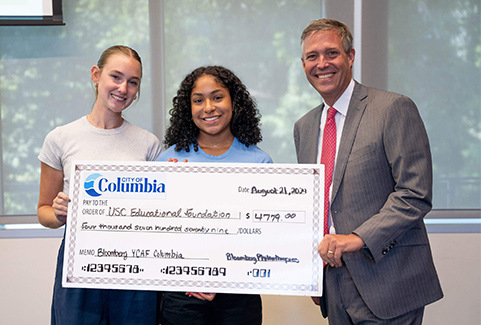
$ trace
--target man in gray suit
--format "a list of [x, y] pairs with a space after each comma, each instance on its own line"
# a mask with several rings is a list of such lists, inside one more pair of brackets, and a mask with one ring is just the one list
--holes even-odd
[[[324, 278], [324, 292], [322, 297], [313, 299], [321, 308], [324, 317], [329, 316], [329, 324], [357, 324], [365, 321], [371, 324], [421, 324], [425, 305], [440, 299], [443, 295], [433, 261], [423, 217], [431, 210], [432, 182], [432, 164], [427, 134], [415, 104], [408, 97], [367, 87], [353, 80], [351, 70], [356, 51], [352, 48], [352, 36], [346, 24], [330, 19], [321, 19], [309, 23], [302, 35], [302, 63], [308, 80], [322, 97], [324, 103], [309, 112], [295, 123], [294, 134], [298, 163], [320, 163], [323, 147], [323, 133], [327, 118], [335, 119], [335, 155], [331, 187], [326, 191], [329, 204], [329, 234], [325, 235], [318, 248], [320, 256], [326, 264]], [[330, 106], [336, 108], [334, 117], [327, 117]]]

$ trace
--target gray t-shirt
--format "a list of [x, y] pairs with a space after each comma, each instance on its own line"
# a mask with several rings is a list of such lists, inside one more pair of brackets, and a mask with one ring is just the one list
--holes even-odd
[[72, 162], [76, 160], [89, 160], [130, 161], [155, 161], [161, 151], [161, 147], [159, 139], [153, 134], [134, 125], [125, 120], [120, 127], [113, 129], [100, 129], [92, 126], [85, 116], [64, 126], [57, 127], [48, 134], [45, 140], [41, 151], [38, 157], [42, 162], [53, 168], [64, 172], [64, 187], [63, 192], [69, 195], [70, 174]]

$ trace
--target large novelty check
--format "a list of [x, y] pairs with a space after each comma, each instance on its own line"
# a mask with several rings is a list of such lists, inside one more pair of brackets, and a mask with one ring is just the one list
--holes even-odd
[[69, 207], [66, 231], [63, 278], [63, 286], [70, 287], [202, 292], [246, 293], [319, 296], [322, 292], [322, 262], [316, 249], [322, 237], [323, 185], [323, 165], [263, 164], [231, 164], [79, 161], [74, 163], [72, 170]]

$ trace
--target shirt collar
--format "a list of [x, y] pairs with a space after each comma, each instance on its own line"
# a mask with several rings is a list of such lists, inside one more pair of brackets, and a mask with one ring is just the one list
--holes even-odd
[[[339, 113], [345, 117], [347, 114], [348, 109], [350, 101], [354, 88], [355, 83], [353, 79], [352, 78], [348, 86], [339, 99], [335, 102], [333, 106]], [[327, 107], [329, 106], [325, 104], [326, 108]]]

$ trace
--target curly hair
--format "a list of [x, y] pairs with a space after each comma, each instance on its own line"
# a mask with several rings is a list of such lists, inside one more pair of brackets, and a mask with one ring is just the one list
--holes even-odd
[[195, 152], [199, 149], [197, 139], [199, 133], [199, 129], [195, 124], [192, 117], [191, 102], [191, 93], [198, 78], [204, 75], [212, 75], [218, 83], [228, 89], [232, 102], [232, 107], [233, 111], [230, 126], [232, 134], [242, 143], [247, 146], [254, 145], [262, 140], [260, 129], [260, 114], [256, 106], [255, 101], [239, 78], [232, 72], [228, 69], [221, 66], [208, 66], [197, 68], [184, 78], [176, 95], [173, 99], [173, 107], [169, 112], [171, 116], [170, 121], [170, 125], [167, 129], [163, 143], [168, 147], [176, 145], [175, 151], [185, 150], [188, 152], [191, 144], [193, 144]]

